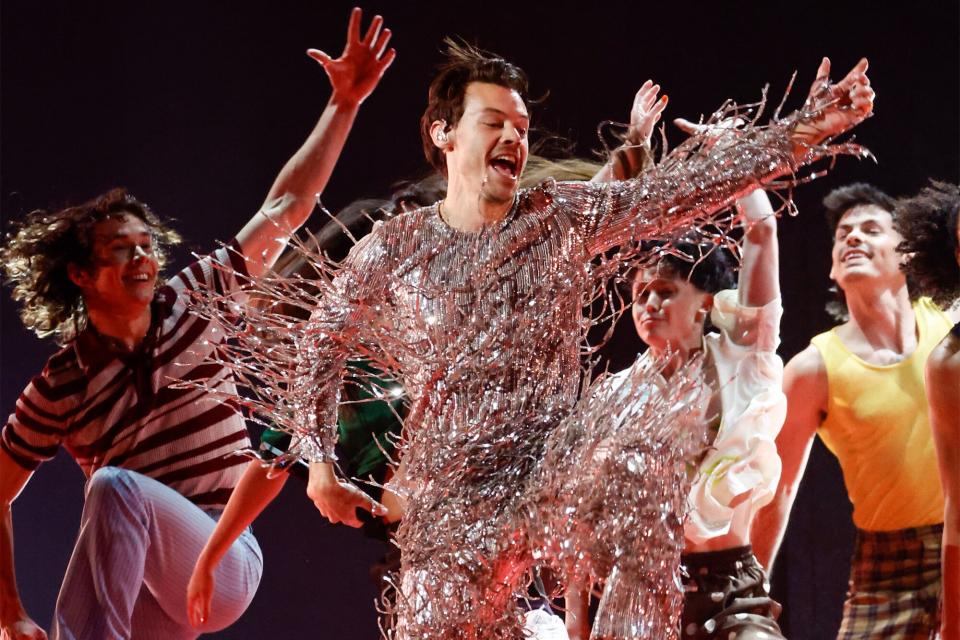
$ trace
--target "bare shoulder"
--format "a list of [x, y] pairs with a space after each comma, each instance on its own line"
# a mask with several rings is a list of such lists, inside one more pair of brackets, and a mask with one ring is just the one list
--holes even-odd
[[818, 349], [811, 345], [789, 360], [784, 370], [784, 390], [788, 404], [788, 414], [785, 429], [789, 425], [794, 429], [801, 429], [812, 434], [819, 426], [827, 411], [828, 389], [828, 381], [825, 363]]
[[954, 382], [960, 378], [960, 338], [950, 332], [931, 352], [926, 363], [927, 379], [932, 382]]
[[807, 387], [822, 385], [826, 390], [827, 378], [826, 366], [820, 352], [814, 345], [810, 344], [803, 350], [790, 359], [786, 365], [784, 373], [784, 386], [786, 391], [789, 385], [799, 385]]

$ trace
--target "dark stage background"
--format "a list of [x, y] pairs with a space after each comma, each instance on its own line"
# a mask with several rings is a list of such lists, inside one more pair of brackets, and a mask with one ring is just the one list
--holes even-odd
[[[394, 33], [397, 60], [363, 110], [323, 200], [332, 209], [359, 197], [383, 194], [394, 181], [423, 172], [417, 124], [442, 36], [461, 35], [518, 62], [531, 75], [534, 93], [551, 92], [535, 115], [536, 124], [572, 137], [584, 155], [596, 146], [595, 124], [603, 119], [625, 119], [635, 89], [649, 76], [659, 81], [670, 98], [668, 116], [698, 117], [727, 98], [753, 102], [766, 81], [776, 101], [794, 69], [801, 73], [791, 107], [799, 105], [822, 55], [830, 55], [839, 73], [866, 54], [877, 95], [876, 116], [858, 129], [857, 137], [874, 151], [880, 164], [841, 158], [833, 174], [798, 191], [800, 217], [781, 221], [784, 318], [782, 355], [789, 358], [831, 323], [822, 311], [828, 284], [828, 239], [818, 201], [832, 186], [867, 179], [898, 195], [918, 190], [927, 176], [958, 180], [958, 2], [911, 3], [832, 2], [644, 3], [556, 2], [551, 4], [376, 2], [365, 8], [383, 13]], [[120, 184], [175, 221], [187, 240], [173, 267], [183, 266], [190, 250], [203, 251], [232, 235], [258, 207], [277, 171], [309, 131], [329, 95], [326, 77], [303, 53], [310, 46], [340, 53], [350, 4], [339, 2], [175, 2], [155, 3], [4, 0], [2, 8], [2, 213], [4, 226], [33, 208], [75, 202]], [[353, 530], [325, 525], [295, 480], [254, 526], [267, 557], [263, 584], [247, 615], [218, 638], [257, 638], [275, 635], [368, 640], [376, 635], [367, 567], [380, 553], [378, 545]], [[783, 622], [790, 638], [818, 640], [831, 637], [838, 623], [852, 538], [848, 505], [837, 465], [817, 444], [774, 576], [775, 593], [785, 606]], [[14, 507], [19, 585], [28, 612], [47, 626], [81, 513], [83, 478], [73, 461], [62, 455], [40, 469]], [[2, 303], [2, 411], [8, 415], [20, 390], [55, 348], [22, 330], [6, 289]], [[613, 358], [628, 361], [638, 347], [629, 327], [621, 328]]]

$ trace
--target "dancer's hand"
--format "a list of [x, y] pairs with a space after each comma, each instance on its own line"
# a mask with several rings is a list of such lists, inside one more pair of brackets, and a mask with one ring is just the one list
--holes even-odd
[[649, 146], [654, 128], [667, 104], [668, 100], [667, 96], [657, 97], [660, 87], [651, 80], [647, 80], [637, 92], [631, 110], [630, 125], [625, 142], [631, 145], [640, 146]]
[[820, 111], [816, 116], [797, 125], [793, 136], [800, 142], [814, 144], [844, 132], [854, 127], [872, 114], [875, 94], [870, 85], [870, 80], [867, 75], [868, 61], [865, 57], [838, 83], [830, 84], [829, 76], [831, 65], [829, 58], [824, 57], [818, 69], [816, 78], [810, 90], [804, 109], [808, 111]]
[[9, 621], [5, 620], [0, 625], [0, 640], [47, 640], [47, 636], [43, 629], [32, 620], [25, 612], [21, 611], [14, 619]]
[[330, 463], [311, 463], [307, 492], [308, 497], [312, 500], [321, 514], [334, 524], [342, 523], [355, 528], [361, 527], [362, 523], [357, 516], [356, 509], [362, 509], [376, 516], [386, 515], [387, 509], [352, 484], [341, 480], [337, 477]]
[[195, 566], [189, 581], [187, 589], [187, 613], [190, 624], [195, 628], [201, 628], [209, 618], [211, 603], [215, 587], [215, 579], [213, 573], [213, 568], [207, 566], [202, 557]]
[[713, 124], [703, 124], [697, 123], [681, 118], [674, 119], [674, 124], [680, 129], [689, 135], [697, 135], [702, 133], [706, 133], [705, 140], [705, 144], [709, 146], [713, 146], [723, 139], [732, 142], [735, 138], [739, 130], [746, 122], [742, 118], [736, 117], [732, 117]]
[[354, 8], [349, 19], [346, 45], [340, 58], [334, 59], [319, 49], [308, 49], [307, 54], [322, 65], [330, 80], [335, 98], [349, 102], [359, 104], [370, 95], [395, 57], [395, 49], [385, 49], [391, 37], [391, 29], [381, 29], [384, 20], [378, 15], [374, 17], [365, 36], [361, 40], [360, 29], [362, 14], [361, 8]]

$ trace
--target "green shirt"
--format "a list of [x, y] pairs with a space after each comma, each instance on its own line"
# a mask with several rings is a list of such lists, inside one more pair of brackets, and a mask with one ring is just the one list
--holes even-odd
[[[347, 374], [341, 393], [341, 402], [338, 408], [338, 455], [342, 470], [350, 476], [363, 479], [372, 476], [379, 481], [383, 480], [388, 455], [392, 454], [402, 426], [401, 419], [405, 410], [402, 393], [392, 392], [403, 389], [399, 384], [364, 360], [351, 360], [348, 364], [348, 371], [364, 371], [363, 375]], [[269, 460], [287, 451], [292, 438], [288, 433], [267, 428], [262, 435], [260, 447], [261, 457]], [[294, 474], [305, 478], [306, 465], [302, 461], [290, 468]], [[377, 397], [388, 396], [389, 402]]]

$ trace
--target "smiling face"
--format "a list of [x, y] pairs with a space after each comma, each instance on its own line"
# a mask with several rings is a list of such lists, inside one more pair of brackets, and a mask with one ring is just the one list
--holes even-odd
[[698, 349], [701, 345], [704, 323], [712, 303], [712, 295], [701, 290], [670, 269], [655, 266], [638, 272], [633, 283], [633, 294], [632, 317], [639, 337], [657, 354], [670, 350], [685, 353]]
[[887, 283], [891, 286], [902, 286], [906, 278], [900, 269], [902, 256], [896, 249], [903, 237], [895, 230], [891, 212], [870, 203], [853, 207], [840, 218], [834, 236], [830, 277], [844, 290], [858, 286], [862, 283]]
[[449, 182], [464, 185], [467, 189], [479, 191], [481, 198], [494, 203], [511, 202], [517, 191], [519, 178], [526, 163], [529, 145], [528, 140], [529, 114], [518, 91], [492, 83], [471, 82], [465, 91], [463, 115], [451, 131], [446, 131], [442, 122], [434, 122], [435, 139], [444, 151]]
[[148, 226], [143, 220], [129, 213], [96, 222], [93, 231], [93, 242], [89, 267], [71, 265], [70, 277], [81, 290], [88, 308], [109, 309], [113, 312], [126, 315], [140, 312], [152, 302], [159, 269], [158, 260], [154, 253], [153, 239]]

